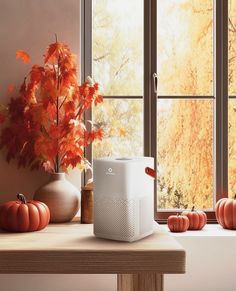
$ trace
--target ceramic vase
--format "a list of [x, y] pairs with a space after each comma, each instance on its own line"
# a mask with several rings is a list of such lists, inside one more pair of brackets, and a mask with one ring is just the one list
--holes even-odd
[[49, 208], [50, 212], [50, 223], [60, 223], [67, 222], [71, 221], [79, 210], [79, 198], [80, 194], [77, 188], [66, 179], [65, 173], [53, 173], [50, 177], [49, 181], [35, 192], [34, 199], [40, 201], [44, 202]]

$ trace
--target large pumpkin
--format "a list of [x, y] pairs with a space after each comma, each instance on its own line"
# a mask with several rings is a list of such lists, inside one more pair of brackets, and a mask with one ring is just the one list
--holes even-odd
[[0, 206], [0, 228], [1, 228], [7, 231], [14, 232], [28, 232], [40, 230], [44, 228], [48, 225], [50, 219], [50, 215], [49, 208], [44, 203], [37, 201], [32, 200], [27, 202], [25, 196], [22, 194], [17, 194], [18, 201], [10, 201], [5, 203]]
[[200, 230], [205, 226], [207, 221], [207, 217], [205, 212], [200, 210], [195, 210], [195, 209], [194, 205], [191, 210], [191, 211], [186, 210], [182, 212], [182, 215], [184, 215], [188, 217], [189, 221], [189, 230]]
[[227, 198], [223, 198], [219, 200], [216, 204], [215, 208], [216, 218], [218, 222], [223, 228], [235, 230], [236, 228], [236, 194], [234, 198], [235, 199]]
[[169, 228], [171, 232], [184, 232], [188, 229], [189, 225], [189, 220], [187, 216], [179, 215], [172, 215], [168, 217], [167, 223]]

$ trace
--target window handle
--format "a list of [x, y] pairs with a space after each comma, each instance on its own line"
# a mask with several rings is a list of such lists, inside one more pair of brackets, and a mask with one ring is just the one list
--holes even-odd
[[158, 81], [158, 77], [156, 73], [153, 73], [153, 81], [154, 89], [154, 93], [157, 94]]

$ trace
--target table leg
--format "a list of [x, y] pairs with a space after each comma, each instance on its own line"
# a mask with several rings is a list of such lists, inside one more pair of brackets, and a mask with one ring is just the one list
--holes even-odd
[[163, 291], [163, 276], [162, 274], [152, 273], [138, 273], [136, 274], [117, 274], [117, 291]]

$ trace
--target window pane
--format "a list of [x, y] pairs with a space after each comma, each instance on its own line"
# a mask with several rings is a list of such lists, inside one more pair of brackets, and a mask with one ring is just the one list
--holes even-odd
[[172, 100], [162, 100], [157, 100], [157, 120], [158, 124], [157, 135], [157, 173], [158, 181], [157, 185], [158, 203], [158, 208], [165, 209], [170, 209], [189, 208], [193, 206], [204, 209], [213, 209], [213, 104], [214, 100]]
[[158, 0], [157, 13], [157, 28], [158, 32], [157, 39], [157, 64], [159, 81], [158, 86], [158, 95], [164, 95], [168, 96], [175, 95], [195, 95], [209, 96], [213, 95], [213, 0]]
[[97, 82], [101, 83], [103, 90], [103, 94], [110, 96], [116, 96], [121, 95], [130, 96], [134, 95], [139, 96], [143, 96], [143, 0], [93, 0], [93, 8], [92, 12], [93, 26], [92, 34], [93, 40], [92, 44], [93, 64], [93, 76]]
[[236, 99], [229, 99], [229, 108], [228, 117], [229, 121], [228, 140], [228, 157], [229, 155], [228, 166], [229, 170], [228, 171], [228, 179], [229, 183], [228, 188], [229, 194], [228, 192], [229, 197], [233, 197], [236, 193]]
[[105, 99], [102, 105], [97, 107], [93, 107], [93, 116], [94, 121], [104, 128], [105, 137], [102, 142], [95, 142], [93, 146], [93, 157], [116, 156], [143, 156], [143, 103], [142, 99], [138, 100], [130, 99]]
[[229, 86], [228, 91], [229, 89], [229, 95], [236, 95], [236, 1], [234, 0], [229, 0], [228, 4], [229, 6], [229, 12], [228, 10], [229, 17], [228, 30], [229, 28], [228, 41], [229, 41], [228, 46], [229, 44], [228, 52], [229, 56], [228, 57], [228, 78]]

